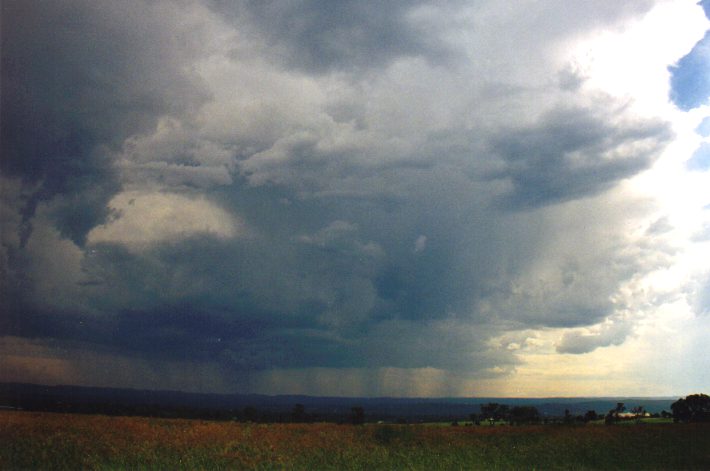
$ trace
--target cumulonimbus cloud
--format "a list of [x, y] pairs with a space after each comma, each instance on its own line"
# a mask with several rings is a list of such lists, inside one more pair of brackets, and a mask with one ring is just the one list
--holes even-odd
[[[3, 1], [2, 98], [3, 244], [0, 258], [6, 303], [0, 334], [113, 350], [119, 356], [139, 358], [137, 376], [149, 362], [195, 361], [217, 371], [263, 378], [267, 371], [304, 371], [387, 372], [416, 371], [430, 379], [451, 374], [482, 378], [512, 374], [524, 349], [502, 346], [491, 340], [519, 332], [568, 329], [556, 347], [559, 353], [588, 353], [623, 342], [635, 322], [605, 324], [637, 305], [639, 278], [669, 263], [673, 220], [650, 227], [663, 216], [628, 183], [651, 169], [674, 137], [672, 124], [652, 112], [641, 112], [630, 98], [595, 89], [592, 67], [572, 53], [581, 41], [610, 30], [619, 31], [651, 10], [655, 2], [536, 2], [536, 14], [503, 2], [390, 2], [375, 9], [359, 2], [227, 2], [212, 0], [110, 3], [67, 0], [45, 5], [37, 2]], [[69, 248], [71, 274], [60, 280], [42, 245]], [[72, 294], [58, 298], [46, 294], [61, 291]]]

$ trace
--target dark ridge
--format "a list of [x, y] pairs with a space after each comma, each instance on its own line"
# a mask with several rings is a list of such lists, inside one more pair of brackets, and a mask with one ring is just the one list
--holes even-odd
[[641, 406], [651, 414], [670, 410], [670, 406], [677, 398], [612, 397], [596, 398], [499, 398], [491, 397], [469, 398], [319, 397], [299, 395], [217, 394], [57, 385], [53, 386], [18, 383], [0, 383], [0, 409], [144, 416], [195, 418], [219, 420], [244, 420], [270, 422], [285, 422], [294, 420], [294, 407], [300, 404], [297, 420], [302, 421], [346, 422], [354, 407], [363, 407], [367, 421], [403, 421], [410, 422], [466, 420], [473, 414], [479, 414], [481, 404], [498, 403], [510, 406], [535, 406], [542, 417], [557, 418], [566, 414], [581, 415], [593, 410], [602, 415], [622, 401], [629, 408]]

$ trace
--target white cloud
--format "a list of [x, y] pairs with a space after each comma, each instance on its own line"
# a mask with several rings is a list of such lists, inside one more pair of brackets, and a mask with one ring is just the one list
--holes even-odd
[[105, 224], [95, 227], [88, 235], [88, 244], [111, 243], [124, 244], [131, 248], [142, 248], [156, 243], [177, 241], [199, 235], [206, 235], [222, 239], [237, 237], [246, 234], [245, 226], [238, 218], [201, 196], [192, 197], [168, 193], [149, 193], [131, 191], [118, 194], [108, 203], [114, 214], [111, 220]]
[[427, 240], [428, 240], [426, 236], [424, 235], [419, 235], [416, 240], [414, 246], [414, 252], [421, 252], [426, 249]]
[[669, 105], [669, 84], [670, 74], [667, 68], [688, 52], [708, 28], [708, 21], [702, 13], [701, 8], [692, 2], [674, 0], [658, 3], [647, 15], [624, 24], [622, 28], [596, 30], [572, 46], [574, 61], [586, 77], [585, 88], [601, 90], [612, 95], [631, 99], [630, 105], [640, 112], [667, 113]]

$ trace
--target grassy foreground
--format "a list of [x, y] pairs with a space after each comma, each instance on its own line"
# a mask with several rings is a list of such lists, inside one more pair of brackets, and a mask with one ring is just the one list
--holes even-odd
[[710, 424], [644, 424], [633, 426], [603, 426], [445, 427], [366, 425], [361, 427], [330, 424], [249, 424], [173, 419], [161, 419], [3, 411], [0, 415], [0, 469], [364, 469], [507, 469], [710, 469]]

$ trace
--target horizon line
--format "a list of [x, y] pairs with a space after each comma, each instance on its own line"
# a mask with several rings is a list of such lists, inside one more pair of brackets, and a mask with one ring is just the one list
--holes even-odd
[[279, 393], [243, 392], [221, 392], [142, 388], [122, 386], [101, 386], [77, 384], [54, 384], [8, 381], [0, 381], [0, 385], [16, 385], [40, 387], [53, 387], [57, 388], [66, 387], [132, 391], [139, 392], [174, 393], [204, 395], [229, 396], [243, 396], [284, 397], [298, 397], [340, 399], [419, 399], [423, 400], [452, 399], [472, 399], [509, 399], [513, 400], [560, 399], [598, 399], [602, 400], [627, 399], [666, 400], [685, 397], [694, 394], [704, 394], [699, 392], [695, 392], [682, 395], [655, 395], [651, 396], [637, 395], [582, 396], [495, 396], [491, 395], [475, 396], [403, 396], [377, 395], [373, 396], [319, 395], [296, 393]]

